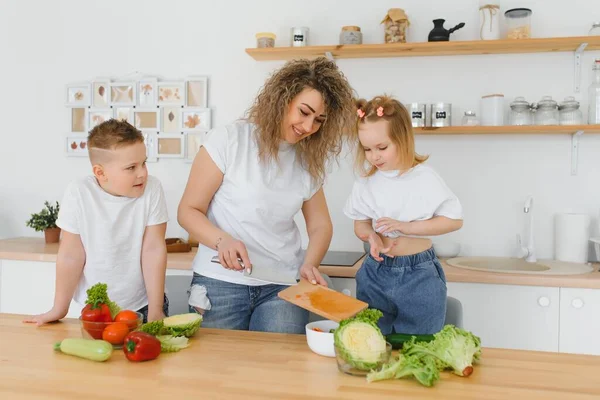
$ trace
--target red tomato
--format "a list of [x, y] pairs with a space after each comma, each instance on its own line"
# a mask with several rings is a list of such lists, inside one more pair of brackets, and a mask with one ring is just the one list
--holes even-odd
[[125, 338], [129, 333], [129, 328], [127, 324], [123, 322], [115, 322], [108, 325], [104, 330], [102, 335], [102, 339], [114, 345], [118, 345], [123, 344]]
[[140, 321], [137, 313], [133, 311], [129, 310], [121, 310], [115, 317], [114, 321], [117, 322], [122, 322], [127, 324], [130, 329], [131, 330], [136, 329], [138, 326]]

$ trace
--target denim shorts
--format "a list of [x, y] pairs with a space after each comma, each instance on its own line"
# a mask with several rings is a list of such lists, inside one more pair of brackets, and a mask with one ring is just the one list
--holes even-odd
[[[292, 304], [278, 297], [279, 292], [289, 286], [270, 284], [259, 286], [251, 286], [231, 283], [207, 277], [194, 273], [190, 290], [195, 292], [190, 300], [203, 306], [198, 308], [204, 308], [202, 327], [211, 328], [301, 334], [305, 333], [305, 326], [308, 322], [308, 311]], [[197, 312], [196, 307], [189, 305], [190, 312]]]
[[357, 298], [368, 303], [370, 308], [378, 309], [384, 313], [378, 324], [384, 336], [391, 333], [422, 334], [433, 334], [442, 329], [445, 321], [447, 289], [445, 275], [441, 265], [433, 248], [414, 255], [390, 257], [382, 255], [384, 261], [378, 262], [369, 254], [356, 275], [357, 289]]
[[[165, 293], [164, 297], [163, 308], [163, 312], [165, 316], [169, 316], [169, 301]], [[147, 322], [148, 314], [148, 305], [145, 306], [138, 310], [143, 316], [143, 322], [145, 323]]]

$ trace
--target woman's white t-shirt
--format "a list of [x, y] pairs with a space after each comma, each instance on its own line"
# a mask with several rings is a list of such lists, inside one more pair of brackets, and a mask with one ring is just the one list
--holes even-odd
[[[300, 231], [293, 217], [301, 210], [304, 202], [310, 199], [321, 187], [301, 164], [293, 145], [284, 142], [280, 144], [278, 156], [279, 160], [266, 163], [259, 161], [255, 125], [245, 121], [238, 122], [209, 132], [209, 136], [203, 146], [214, 162], [224, 175], [222, 183], [211, 201], [207, 211], [207, 217], [213, 224], [245, 244], [251, 263], [296, 272], [304, 261]], [[218, 252], [201, 244], [193, 262], [193, 272], [212, 278], [232, 283], [254, 286], [264, 285], [265, 282], [246, 277], [241, 272], [224, 269], [220, 264], [212, 263], [211, 259]]]
[[[441, 178], [431, 167], [421, 164], [400, 175], [398, 171], [377, 171], [374, 175], [357, 179], [354, 184], [351, 194], [347, 200], [344, 210], [345, 215], [354, 220], [372, 220], [372, 225], [375, 230], [376, 219], [386, 217], [405, 222], [427, 220], [435, 216], [443, 216], [453, 219], [463, 219], [462, 207], [458, 199]], [[389, 237], [397, 237], [402, 235], [396, 231], [385, 235]]]

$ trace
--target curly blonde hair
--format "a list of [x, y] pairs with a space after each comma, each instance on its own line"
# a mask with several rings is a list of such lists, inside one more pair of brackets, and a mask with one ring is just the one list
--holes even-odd
[[[398, 148], [399, 163], [407, 168], [411, 168], [426, 161], [429, 156], [417, 154], [415, 150], [415, 142], [411, 118], [409, 113], [405, 107], [397, 100], [390, 96], [383, 95], [375, 97], [371, 100], [359, 99], [355, 101], [357, 118], [355, 128], [353, 132], [356, 137], [355, 142], [358, 142], [358, 132], [360, 125], [366, 122], [375, 122], [382, 118], [388, 122], [388, 134], [390, 139]], [[363, 176], [372, 176], [378, 169], [373, 165], [368, 166], [366, 158], [365, 152], [362, 146], [357, 146], [356, 151], [356, 167]]]
[[329, 160], [337, 157], [341, 151], [344, 136], [351, 132], [354, 122], [354, 108], [352, 87], [334, 62], [322, 57], [311, 60], [302, 59], [290, 61], [270, 76], [260, 91], [253, 104], [246, 112], [247, 119], [256, 125], [260, 160], [264, 162], [271, 160], [277, 160], [283, 120], [291, 102], [299, 93], [308, 88], [318, 91], [323, 97], [327, 117], [317, 132], [295, 144], [296, 154], [313, 179], [323, 182], [326, 172], [326, 165]]

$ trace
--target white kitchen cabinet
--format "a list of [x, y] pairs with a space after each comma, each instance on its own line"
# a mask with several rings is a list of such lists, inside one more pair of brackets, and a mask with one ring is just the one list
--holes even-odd
[[559, 301], [560, 297], [559, 288], [507, 285], [467, 283], [452, 283], [448, 284], [448, 295], [457, 299], [461, 302], [463, 310], [463, 327], [479, 336], [484, 347], [548, 351], [558, 352], [559, 348]]
[[600, 290], [596, 289], [566, 288], [560, 288], [560, 333], [559, 348], [560, 352], [600, 355]]
[[[0, 276], [0, 312], [4, 313], [25, 314], [39, 314], [50, 310], [53, 304], [55, 288], [55, 263], [32, 261], [2, 260]], [[72, 301], [67, 316], [77, 318], [80, 314], [82, 307]]]

